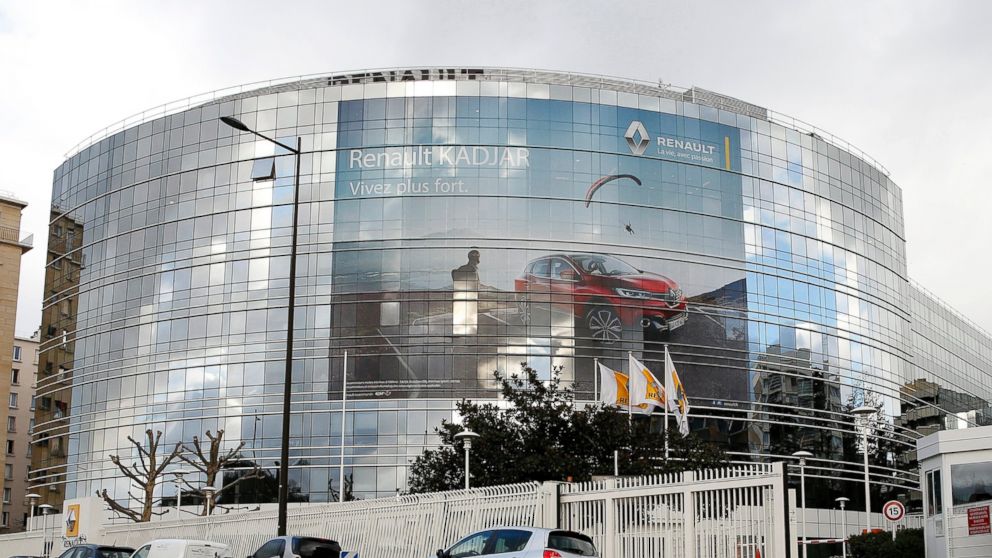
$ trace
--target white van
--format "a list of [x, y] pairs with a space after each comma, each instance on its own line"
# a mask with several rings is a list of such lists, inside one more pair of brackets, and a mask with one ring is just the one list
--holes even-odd
[[208, 541], [185, 540], [175, 539], [161, 539], [151, 541], [143, 545], [132, 554], [130, 558], [231, 558], [228, 546], [224, 544]]

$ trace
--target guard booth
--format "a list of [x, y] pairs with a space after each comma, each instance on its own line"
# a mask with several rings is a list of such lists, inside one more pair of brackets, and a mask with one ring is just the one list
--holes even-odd
[[917, 440], [918, 459], [920, 464], [924, 501], [926, 558], [992, 558], [992, 526], [989, 521], [992, 507], [992, 426], [954, 430], [940, 431]]

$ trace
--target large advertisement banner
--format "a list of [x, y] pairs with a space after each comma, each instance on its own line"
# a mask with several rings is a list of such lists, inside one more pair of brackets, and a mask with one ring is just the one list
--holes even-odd
[[[740, 362], [747, 349], [745, 314], [747, 304], [742, 267], [743, 249], [741, 184], [734, 170], [740, 168], [739, 130], [728, 126], [655, 112], [573, 103], [567, 112], [554, 101], [527, 101], [527, 119], [518, 121], [497, 111], [492, 120], [437, 116], [416, 118], [417, 104], [396, 111], [394, 139], [422, 139], [426, 144], [389, 145], [390, 119], [369, 119], [380, 112], [367, 101], [341, 102], [335, 187], [333, 281], [333, 350], [349, 349], [349, 396], [377, 398], [416, 397], [458, 398], [491, 395], [493, 370], [515, 371], [523, 361], [549, 376], [556, 367], [583, 397], [593, 397], [596, 361], [622, 371], [629, 353], [660, 369], [665, 343], [680, 362], [686, 389], [694, 397], [748, 401], [748, 384]], [[469, 144], [486, 136], [518, 145]], [[580, 122], [595, 109], [598, 122]], [[434, 102], [460, 105], [458, 98]]]

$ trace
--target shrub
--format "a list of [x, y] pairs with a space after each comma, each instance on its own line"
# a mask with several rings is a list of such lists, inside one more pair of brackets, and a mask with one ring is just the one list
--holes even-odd
[[924, 534], [922, 529], [915, 528], [898, 530], [895, 542], [889, 532], [863, 534], [851, 536], [848, 540], [849, 546], [849, 557], [854, 558], [922, 558], [925, 554]]

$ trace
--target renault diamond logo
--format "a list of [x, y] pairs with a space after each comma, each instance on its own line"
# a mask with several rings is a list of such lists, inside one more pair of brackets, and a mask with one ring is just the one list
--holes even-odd
[[642, 155], [650, 141], [646, 130], [643, 124], [638, 121], [632, 121], [624, 135], [629, 148], [634, 155]]

